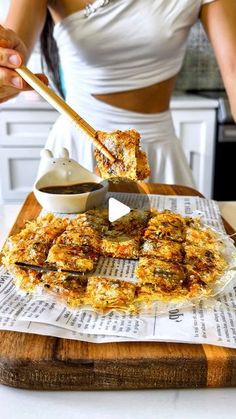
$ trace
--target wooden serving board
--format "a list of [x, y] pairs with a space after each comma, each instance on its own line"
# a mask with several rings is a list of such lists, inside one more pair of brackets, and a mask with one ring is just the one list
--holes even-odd
[[[208, 345], [198, 345], [167, 343], [147, 343], [143, 342], [95, 344], [46, 336], [8, 331], [0, 331], [0, 383], [19, 388], [43, 390], [99, 390], [175, 388], [222, 387], [236, 385], [236, 350]], [[155, 184], [144, 184], [141, 188], [135, 184], [120, 185], [112, 188], [113, 191], [134, 192], [143, 192], [170, 195], [201, 195], [194, 190], [186, 187]], [[41, 208], [35, 199], [33, 194], [29, 194], [11, 231], [13, 235], [24, 225], [24, 221], [35, 218], [39, 213]], [[225, 222], [226, 229], [230, 235], [235, 231]]]

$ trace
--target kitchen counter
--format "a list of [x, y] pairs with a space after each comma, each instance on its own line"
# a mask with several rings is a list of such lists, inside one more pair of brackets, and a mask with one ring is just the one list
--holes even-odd
[[[163, 419], [198, 419], [202, 417], [206, 419], [235, 419], [234, 409], [228, 410], [228, 406], [235, 406], [236, 388], [213, 389], [151, 390], [128, 391], [74, 392], [48, 392], [35, 391], [16, 389], [0, 385], [1, 419], [8, 419], [43, 419], [47, 418], [54, 419], [67, 418], [92, 419], [155, 419], [159, 417]], [[0, 245], [3, 243], [20, 209], [20, 205], [0, 205]], [[218, 204], [224, 217], [236, 230], [236, 202], [222, 202]]]
[[1, 419], [105, 419], [201, 419], [235, 419], [235, 412], [233, 406], [235, 406], [236, 389], [208, 389], [178, 390], [115, 391], [71, 392], [44, 392], [14, 389], [9, 388], [2, 386], [0, 390], [1, 414]]

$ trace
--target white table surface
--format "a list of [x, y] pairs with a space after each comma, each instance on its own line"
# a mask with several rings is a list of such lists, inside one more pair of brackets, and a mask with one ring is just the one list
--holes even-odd
[[[71, 392], [59, 391], [52, 392], [46, 391], [35, 391], [16, 389], [0, 385], [0, 419], [7, 419], [68, 419], [168, 419], [235, 419], [236, 388], [208, 389], [158, 390], [112, 391]], [[0, 205], [0, 247], [3, 242], [20, 209], [20, 205]], [[236, 230], [236, 202], [222, 202], [218, 204], [224, 217]]]

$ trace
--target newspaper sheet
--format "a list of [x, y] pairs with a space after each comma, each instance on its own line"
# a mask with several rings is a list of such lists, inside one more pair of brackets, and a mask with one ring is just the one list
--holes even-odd
[[[11, 275], [4, 268], [0, 266], [0, 329], [40, 334], [97, 343], [128, 341], [164, 341], [175, 342], [204, 343], [236, 348], [236, 272], [232, 274], [231, 282], [217, 298], [205, 301], [200, 301], [190, 307], [174, 307], [166, 313], [161, 315], [157, 308], [153, 316], [121, 314], [113, 312], [106, 315], [98, 314], [88, 310], [78, 309], [71, 309], [58, 302], [54, 298], [44, 294], [33, 296], [29, 293], [24, 293], [15, 288]], [[221, 232], [225, 232], [221, 221], [220, 212], [216, 202], [197, 197], [179, 196], [145, 195], [122, 193], [109, 193], [108, 198], [113, 197], [133, 208], [143, 208], [147, 206], [161, 210], [168, 209], [188, 216], [201, 215], [204, 222]], [[134, 271], [136, 262], [113, 259], [100, 258], [96, 271], [97, 275], [104, 275], [132, 281], [135, 281]]]

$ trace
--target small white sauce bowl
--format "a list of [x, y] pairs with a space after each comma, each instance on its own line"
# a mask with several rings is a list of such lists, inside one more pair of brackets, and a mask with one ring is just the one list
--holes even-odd
[[[43, 169], [41, 166], [41, 176], [36, 181], [33, 188], [34, 193], [37, 200], [42, 207], [48, 211], [60, 213], [76, 213], [83, 212], [102, 205], [105, 200], [108, 189], [108, 182], [95, 174], [89, 171], [72, 159], [67, 157], [57, 158], [50, 157], [47, 161], [43, 162]], [[102, 188], [89, 192], [74, 194], [58, 194], [41, 191], [41, 188], [56, 186], [63, 186], [91, 182], [100, 184]], [[44, 154], [46, 155], [45, 149]]]

